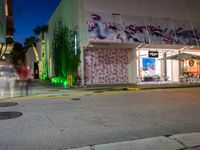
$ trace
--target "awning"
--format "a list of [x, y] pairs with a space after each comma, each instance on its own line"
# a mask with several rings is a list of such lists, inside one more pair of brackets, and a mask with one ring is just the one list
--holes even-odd
[[174, 55], [163, 58], [159, 59], [162, 60], [170, 59], [175, 60], [187, 60], [191, 59], [200, 60], [200, 55], [196, 55], [187, 53], [180, 53], [175, 55]]

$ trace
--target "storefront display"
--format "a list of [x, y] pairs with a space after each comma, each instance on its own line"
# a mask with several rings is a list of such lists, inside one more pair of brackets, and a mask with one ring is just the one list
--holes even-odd
[[200, 60], [188, 60], [184, 61], [184, 73], [196, 74], [200, 74]]
[[142, 58], [142, 73], [143, 81], [153, 81], [153, 77], [155, 74], [155, 58]]

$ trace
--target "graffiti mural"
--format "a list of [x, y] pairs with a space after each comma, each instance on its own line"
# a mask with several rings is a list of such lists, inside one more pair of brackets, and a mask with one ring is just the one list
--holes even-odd
[[128, 54], [129, 50], [125, 50], [107, 49], [85, 49], [84, 52], [84, 72], [85, 84], [105, 84], [124, 83], [128, 83]]
[[159, 19], [148, 17], [140, 17], [132, 16], [118, 15], [116, 20], [116, 15], [99, 13], [88, 13], [87, 19], [86, 23], [89, 37], [89, 41], [117, 42], [135, 43], [146, 44], [172, 44], [195, 45], [200, 45], [200, 24], [196, 23], [192, 23], [182, 21], [178, 21], [166, 19]]

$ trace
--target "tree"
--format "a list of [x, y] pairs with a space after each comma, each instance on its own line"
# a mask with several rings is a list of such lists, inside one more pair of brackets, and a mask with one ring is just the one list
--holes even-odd
[[68, 75], [73, 75], [74, 72], [77, 72], [77, 69], [80, 62], [80, 49], [78, 37], [77, 27], [71, 29], [66, 26], [62, 21], [59, 21], [54, 30], [53, 45], [52, 43], [53, 52], [54, 68], [55, 76], [58, 77], [65, 77]]
[[24, 48], [22, 44], [18, 42], [15, 42], [12, 50], [10, 54], [10, 61], [15, 67], [18, 63], [19, 62], [25, 62], [25, 52]]
[[24, 47], [25, 51], [29, 51], [27, 50], [31, 47], [35, 47], [36, 45], [37, 40], [35, 36], [31, 36], [27, 38], [26, 38], [24, 43]]
[[39, 58], [36, 48], [36, 44], [37, 40], [36, 37], [32, 36], [30, 37], [25, 39], [24, 45], [25, 53], [30, 49], [28, 48], [33, 48], [36, 59], [37, 62], [39, 62]]
[[25, 53], [30, 49], [28, 48], [33, 48], [36, 59], [37, 62], [39, 62], [39, 58], [36, 48], [36, 42], [38, 41], [35, 36], [31, 36], [31, 37], [25, 39], [24, 45]]
[[[5, 54], [7, 50], [8, 46], [9, 45], [13, 44], [14, 41], [12, 37], [7, 37], [6, 39], [6, 43], [2, 43], [1, 45], [0, 52], [0, 60], [2, 60], [4, 55], [5, 55]], [[3, 50], [4, 45], [5, 45], [5, 49]]]
[[42, 34], [42, 42], [44, 39], [44, 33], [48, 31], [48, 25], [41, 25], [43, 26], [38, 26], [33, 30], [35, 35], [39, 35]]

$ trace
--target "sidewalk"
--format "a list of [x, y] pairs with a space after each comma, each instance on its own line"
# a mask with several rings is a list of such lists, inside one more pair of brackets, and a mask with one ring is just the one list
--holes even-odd
[[118, 90], [143, 90], [156, 89], [179, 88], [183, 88], [196, 87], [200, 87], [200, 84], [190, 84], [174, 83], [156, 83], [150, 82], [148, 83], [131, 84], [125, 84], [109, 85], [100, 85], [86, 86], [82, 89], [87, 90], [109, 90], [113, 91]]
[[70, 150], [200, 150], [200, 132], [196, 132], [198, 133], [193, 133], [181, 134], [169, 136], [162, 136], [144, 139], [129, 141], [114, 143], [107, 144], [95, 145], [78, 148], [72, 149], [67, 149]]
[[[179, 88], [196, 87], [200, 87], [200, 83], [189, 83], [191, 84], [186, 83], [164, 82], [140, 82], [142, 83], [132, 84], [115, 84], [103, 85], [105, 84], [99, 85], [100, 84], [94, 85], [96, 84], [91, 85], [77, 86], [76, 85], [71, 88], [66, 88], [69, 89], [74, 89], [91, 90], [109, 89], [118, 90], [116, 89], [123, 90], [131, 90], [131, 88], [148, 89], [152, 89], [169, 88]], [[45, 87], [54, 88], [63, 89], [65, 88], [61, 85], [56, 85], [52, 84], [48, 81], [35, 80], [34, 83], [34, 85], [39, 85]]]
[[[179, 88], [185, 88], [196, 87], [200, 87], [200, 84], [190, 84], [170, 83], [151, 83], [151, 82], [144, 84], [126, 84], [106, 85], [100, 85], [80, 86], [75, 86], [71, 88], [65, 88], [61, 85], [56, 85], [52, 84], [48, 81], [35, 80], [30, 88], [30, 92], [29, 96], [33, 96], [35, 95], [39, 96], [44, 95], [48, 96], [53, 95], [74, 94], [72, 93], [84, 93], [88, 94], [101, 92], [118, 91], [130, 91], [145, 90], [160, 89]], [[14, 93], [14, 97], [21, 97], [21, 94], [20, 87], [16, 85]], [[10, 96], [10, 90], [8, 89], [5, 91], [4, 98], [9, 98]]]

